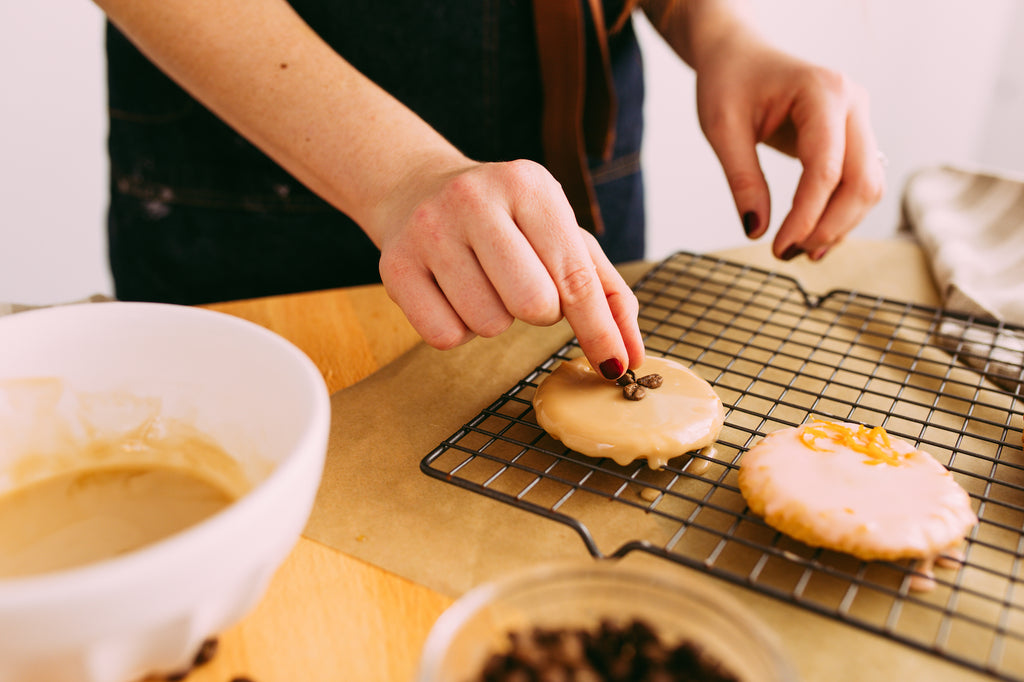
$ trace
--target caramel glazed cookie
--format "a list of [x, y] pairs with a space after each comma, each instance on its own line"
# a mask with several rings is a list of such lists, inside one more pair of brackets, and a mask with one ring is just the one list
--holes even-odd
[[[638, 459], [645, 459], [652, 469], [661, 468], [670, 459], [711, 445], [716, 441], [723, 425], [725, 413], [722, 401], [707, 382], [682, 364], [666, 358], [648, 357], [642, 366], [634, 371], [636, 383], [608, 381], [593, 369], [584, 356], [561, 363], [541, 382], [532, 400], [538, 423], [547, 433], [575, 451], [593, 457], [607, 457], [624, 466]], [[659, 375], [660, 381], [645, 381], [653, 375]]]
[[957, 556], [960, 542], [978, 521], [966, 492], [954, 479], [951, 473], [929, 454], [889, 435], [882, 427], [869, 428], [851, 423], [818, 421], [771, 433], [742, 456], [738, 478], [740, 491], [753, 512], [763, 517], [770, 526], [809, 545], [842, 551], [864, 560], [917, 558], [926, 562], [926, 572], [940, 555]]

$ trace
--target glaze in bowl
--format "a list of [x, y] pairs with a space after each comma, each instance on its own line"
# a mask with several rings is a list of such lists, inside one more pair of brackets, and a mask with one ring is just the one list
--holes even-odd
[[[285, 339], [257, 325], [229, 315], [191, 307], [162, 304], [110, 302], [69, 305], [0, 317], [0, 495], [14, 486], [11, 472], [27, 455], [53, 463], [54, 473], [73, 464], [66, 442], [55, 444], [53, 436], [130, 428], [140, 414], [156, 409], [160, 418], [186, 423], [222, 446], [249, 480], [248, 490], [222, 510], [184, 530], [126, 554], [67, 569], [0, 580], [0, 682], [126, 682], [187, 669], [204, 640], [235, 624], [258, 603], [275, 571], [294, 546], [309, 516], [322, 473], [330, 420], [329, 396], [321, 374], [307, 356]], [[59, 386], [61, 399], [26, 408], [18, 393], [38, 379]]]

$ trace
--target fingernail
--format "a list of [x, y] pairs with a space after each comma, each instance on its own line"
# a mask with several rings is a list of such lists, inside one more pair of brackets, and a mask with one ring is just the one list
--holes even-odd
[[789, 261], [803, 253], [803, 249], [795, 245], [791, 245], [780, 256], [781, 260], [785, 261]]
[[818, 261], [822, 259], [826, 255], [831, 248], [828, 246], [824, 246], [819, 248], [811, 254], [810, 258], [814, 261]]
[[745, 234], [749, 237], [756, 233], [759, 227], [760, 223], [759, 217], [757, 213], [753, 211], [749, 211], [743, 214], [742, 219], [743, 227]]
[[599, 370], [604, 377], [609, 380], [615, 380], [624, 373], [624, 367], [622, 362], [616, 358], [611, 358], [599, 364]]

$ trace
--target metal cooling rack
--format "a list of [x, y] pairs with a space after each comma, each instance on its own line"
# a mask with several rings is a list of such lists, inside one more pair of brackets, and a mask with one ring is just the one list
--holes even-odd
[[[423, 459], [421, 467], [426, 474], [574, 527], [595, 557], [619, 557], [636, 550], [651, 553], [1006, 680], [1024, 680], [1024, 456], [1021, 441], [1024, 329], [846, 290], [813, 297], [787, 276], [710, 257], [679, 252], [654, 268], [635, 286], [647, 352], [672, 357], [693, 368], [716, 388], [728, 412], [713, 458], [692, 452], [653, 472], [642, 462], [627, 467], [577, 454], [545, 434], [537, 425], [530, 405], [537, 382], [559, 362], [581, 354], [574, 339]], [[913, 593], [908, 586], [917, 569], [913, 562], [863, 562], [845, 554], [811, 548], [774, 531], [748, 510], [737, 488], [737, 469], [743, 453], [769, 432], [817, 417], [877, 425], [935, 455], [969, 493], [980, 522], [966, 541], [960, 570], [936, 568], [936, 589]]]

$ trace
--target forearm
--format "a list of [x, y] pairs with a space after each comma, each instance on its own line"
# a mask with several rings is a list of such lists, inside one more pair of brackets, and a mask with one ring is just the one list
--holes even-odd
[[456, 169], [468, 161], [424, 121], [353, 68], [314, 33], [284, 0], [165, 0], [139, 3], [128, 0], [96, 0], [110, 18], [149, 58], [200, 101], [330, 203], [353, 218], [379, 243], [376, 211], [383, 199], [419, 168]]
[[674, 51], [698, 73], [702, 63], [727, 46], [732, 41], [757, 39], [747, 2], [743, 0], [642, 0], [641, 5], [647, 17]]

